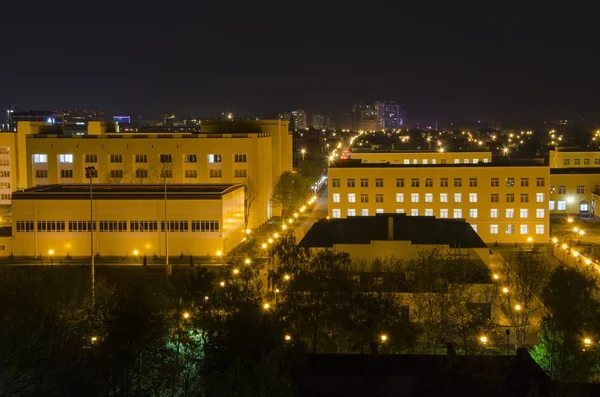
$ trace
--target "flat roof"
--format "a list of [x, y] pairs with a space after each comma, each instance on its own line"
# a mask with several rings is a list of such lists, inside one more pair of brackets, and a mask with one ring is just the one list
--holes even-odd
[[379, 149], [361, 148], [351, 147], [349, 151], [353, 154], [372, 154], [395, 153], [399, 154], [404, 153], [425, 153], [429, 154], [436, 153], [440, 155], [455, 153], [491, 153], [488, 148], [469, 148], [464, 150], [460, 150], [446, 151], [443, 153], [439, 152], [439, 150], [431, 149], [397, 149], [385, 148]]
[[322, 220], [315, 223], [300, 242], [298, 246], [310, 248], [330, 248], [337, 244], [368, 244], [372, 241], [379, 241], [388, 240], [388, 233], [389, 219], [393, 218], [393, 241], [409, 241], [413, 244], [438, 245], [445, 245], [454, 248], [486, 248], [487, 246], [467, 222], [455, 219], [442, 219], [426, 216], [411, 216], [395, 214], [379, 214], [375, 216]]
[[576, 167], [572, 168], [551, 168], [550, 170], [550, 174], [600, 174], [600, 167]]
[[[165, 184], [92, 184], [93, 200], [136, 199], [164, 199], [165, 193]], [[90, 184], [55, 184], [38, 186], [13, 192], [12, 200], [27, 199], [58, 199], [77, 200], [90, 198]], [[167, 184], [167, 199], [220, 199], [223, 195], [244, 187], [240, 184]]]
[[545, 159], [541, 158], [539, 159], [515, 159], [508, 161], [493, 161], [485, 163], [481, 161], [477, 163], [457, 163], [435, 164], [393, 164], [389, 162], [372, 163], [364, 162], [360, 159], [336, 160], [331, 163], [330, 168], [404, 168], [441, 167], [457, 168], [472, 167], [547, 167]]

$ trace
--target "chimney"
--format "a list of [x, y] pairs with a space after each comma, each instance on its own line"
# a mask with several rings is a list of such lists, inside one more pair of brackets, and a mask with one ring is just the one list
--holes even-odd
[[388, 219], [388, 240], [394, 240], [394, 220], [393, 216], [389, 216]]

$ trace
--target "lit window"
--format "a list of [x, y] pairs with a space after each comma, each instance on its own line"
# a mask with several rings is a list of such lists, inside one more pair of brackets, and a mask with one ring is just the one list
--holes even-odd
[[470, 193], [469, 196], [469, 202], [473, 202], [473, 203], [477, 202], [477, 193]]
[[469, 164], [469, 159], [464, 159], [464, 164]]
[[361, 211], [361, 215], [364, 216], [368, 216], [369, 214], [369, 213], [368, 209], [362, 209]]
[[567, 209], [566, 206], [566, 201], [558, 201], [557, 208], [560, 211], [565, 211]]
[[520, 234], [522, 235], [524, 234], [528, 234], [528, 225], [520, 225]]
[[422, 162], [422, 164], [428, 164], [428, 160], [427, 159], [423, 159]]
[[33, 157], [33, 162], [36, 163], [48, 163], [47, 154], [34, 154]]
[[396, 212], [397, 214], [401, 214], [405, 212], [404, 209], [396, 209]]
[[448, 218], [448, 209], [440, 209], [440, 218]]
[[404, 194], [402, 193], [397, 193], [396, 196], [396, 202], [404, 202]]
[[340, 218], [341, 216], [341, 210], [339, 209], [333, 209], [332, 212], [332, 217], [335, 218]]
[[60, 154], [59, 157], [59, 162], [62, 163], [73, 163], [73, 155], [71, 154]]
[[462, 194], [460, 193], [455, 193], [454, 196], [454, 201], [455, 203], [459, 203], [462, 202]]
[[357, 202], [356, 201], [356, 197], [354, 193], [349, 193], [348, 196], [348, 202], [351, 203]]
[[417, 193], [412, 193], [411, 196], [411, 202], [417, 202], [418, 204], [419, 200], [419, 194]]
[[419, 210], [417, 209], [411, 209], [411, 216], [418, 216], [419, 214]]
[[425, 202], [433, 202], [433, 194], [429, 193], [425, 194]]
[[348, 209], [347, 212], [347, 216], [356, 216], [356, 210], [354, 209]]
[[509, 219], [514, 218], [514, 209], [506, 209], [506, 218]]
[[431, 164], [436, 164], [436, 159], [432, 159]]
[[425, 209], [425, 216], [433, 216], [433, 209]]
[[520, 218], [523, 219], [527, 219], [528, 217], [528, 209], [520, 209]]
[[332, 201], [335, 203], [339, 203], [340, 201], [340, 194], [338, 193], [334, 193], [332, 196]]
[[544, 225], [536, 225], [536, 234], [544, 234]]
[[555, 210], [555, 201], [549, 201], [549, 210], [551, 211]]
[[478, 216], [478, 209], [471, 209], [470, 208], [469, 213], [470, 218], [472, 218], [476, 219]]
[[536, 202], [541, 203], [545, 202], [544, 201], [544, 193], [536, 193]]
[[506, 229], [505, 230], [506, 234], [514, 234], [514, 225], [510, 224], [508, 225], [506, 225]]
[[490, 212], [490, 218], [498, 218], [498, 209], [491, 209]]
[[490, 234], [498, 234], [498, 226], [497, 224], [494, 224], [490, 225]]
[[382, 209], [376, 209], [376, 214], [383, 214], [384, 212], [384, 210]]
[[454, 209], [453, 214], [454, 216], [452, 217], [457, 218], [462, 218], [462, 209]]
[[545, 216], [545, 210], [543, 209], [536, 209], [536, 218], [541, 219], [543, 219]]
[[483, 161], [483, 163], [487, 163], [490, 161], [486, 158], [484, 158]]
[[457, 164], [461, 163], [460, 162], [460, 160], [458, 159], [454, 159], [454, 163]]
[[440, 196], [440, 202], [448, 202], [448, 194], [446, 193], [441, 193]]
[[208, 162], [211, 163], [221, 163], [222, 161], [222, 156], [218, 154], [209, 154], [208, 157]]
[[413, 159], [413, 164], [418, 164], [418, 160], [417, 159]]
[[403, 164], [407, 165], [410, 164], [410, 160], [408, 159], [404, 159]]
[[480, 161], [476, 158], [474, 158], [472, 162], [474, 163], [472, 164], [476, 164]]
[[477, 232], [477, 225], [471, 224], [472, 229], [476, 232]]

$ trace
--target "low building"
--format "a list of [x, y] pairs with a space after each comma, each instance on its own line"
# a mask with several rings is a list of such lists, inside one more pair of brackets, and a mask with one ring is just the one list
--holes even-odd
[[[0, 251], [0, 255], [22, 257], [35, 257], [50, 255], [57, 257], [89, 257], [92, 229], [93, 233], [95, 254], [102, 256], [164, 256], [168, 245], [169, 256], [190, 255], [196, 256], [217, 255], [218, 251], [227, 254], [244, 239], [244, 189], [242, 184], [180, 185], [166, 185], [114, 185], [108, 184], [94, 185], [90, 195], [90, 185], [80, 184], [65, 185], [46, 185], [15, 192], [13, 196], [13, 227], [11, 244], [3, 242], [11, 250]], [[169, 226], [165, 231], [165, 218]]]
[[321, 220], [315, 223], [300, 242], [298, 246], [313, 249], [321, 249], [330, 248], [350, 254], [353, 262], [365, 262], [370, 265], [377, 259], [394, 258], [401, 261], [412, 259], [418, 252], [434, 248], [449, 249], [467, 255], [471, 255], [475, 259], [480, 259], [487, 265], [489, 254], [489, 250], [487, 246], [469, 224], [461, 220], [447, 219], [420, 216], [411, 217], [404, 214], [381, 214], [376, 216]]

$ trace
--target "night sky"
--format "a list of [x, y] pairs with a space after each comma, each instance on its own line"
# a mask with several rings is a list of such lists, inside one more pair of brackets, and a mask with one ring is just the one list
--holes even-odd
[[392, 99], [405, 105], [408, 119], [476, 120], [600, 119], [600, 29], [597, 6], [574, 7], [564, 1], [556, 8], [548, 3], [526, 6], [504, 2], [466, 6], [454, 2], [422, 4], [418, 9], [400, 1], [324, 2], [263, 1], [259, 3], [233, 1], [207, 6], [199, 1], [193, 8], [174, 2], [162, 2], [160, 8], [103, 3], [94, 10], [86, 2], [41, 9], [8, 7], [3, 9], [4, 42], [0, 67], [0, 104], [28, 109], [99, 108], [109, 113], [156, 118], [162, 113], [174, 113], [179, 117], [214, 117], [227, 110], [242, 118], [301, 107], [309, 113], [340, 113], [349, 111], [354, 102]]

